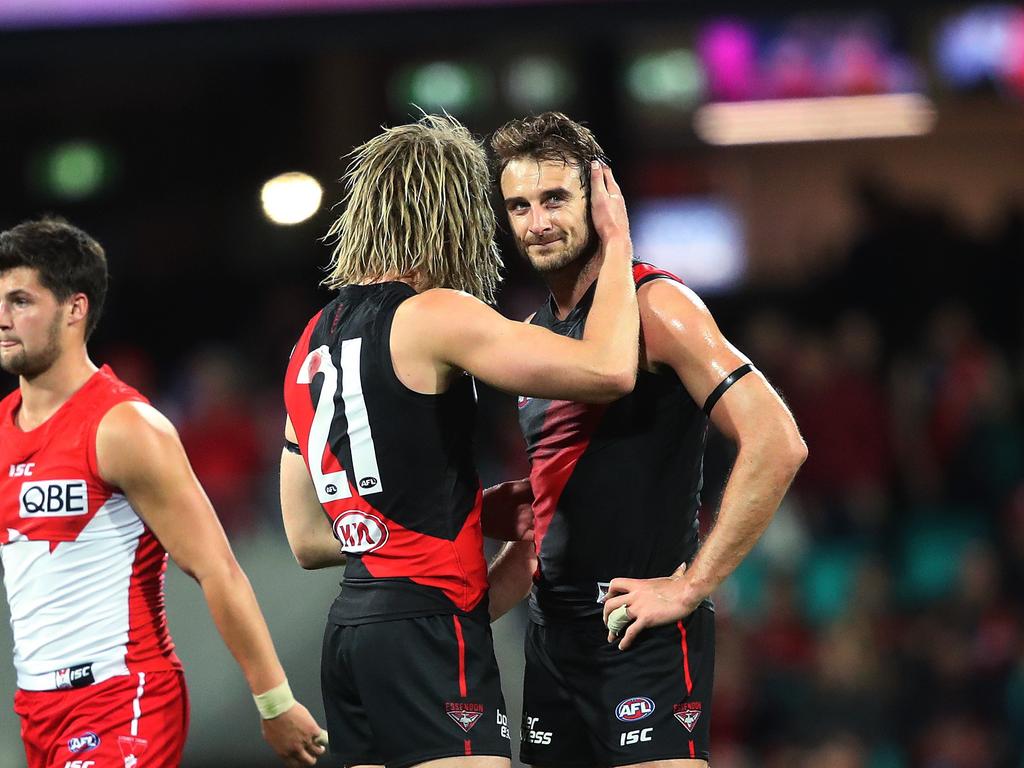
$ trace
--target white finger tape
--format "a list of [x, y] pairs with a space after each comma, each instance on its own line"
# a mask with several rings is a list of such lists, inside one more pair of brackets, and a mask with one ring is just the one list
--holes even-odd
[[617, 635], [621, 634], [631, 622], [632, 620], [628, 615], [628, 609], [626, 605], [622, 605], [612, 611], [608, 617], [607, 627], [613, 633]]

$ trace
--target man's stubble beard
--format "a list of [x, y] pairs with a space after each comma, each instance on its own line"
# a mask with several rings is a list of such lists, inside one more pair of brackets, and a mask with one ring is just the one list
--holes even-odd
[[62, 349], [60, 342], [60, 333], [61, 317], [58, 313], [49, 329], [47, 344], [39, 353], [30, 356], [23, 345], [19, 353], [5, 359], [0, 358], [0, 366], [5, 372], [28, 379], [32, 379], [48, 371], [60, 356]]
[[587, 238], [581, 245], [571, 249], [567, 247], [555, 258], [545, 259], [540, 265], [528, 256], [528, 248], [517, 242], [521, 254], [533, 268], [537, 272], [543, 275], [558, 272], [578, 262], [581, 267], [590, 261], [596, 254], [598, 250], [599, 242], [596, 232], [588, 218], [587, 225]]

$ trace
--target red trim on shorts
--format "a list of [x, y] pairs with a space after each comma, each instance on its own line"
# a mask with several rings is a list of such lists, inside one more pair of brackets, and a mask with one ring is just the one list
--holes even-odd
[[[676, 623], [681, 633], [681, 645], [683, 656], [683, 665], [686, 688], [688, 697], [692, 692], [692, 681], [689, 668], [688, 659], [688, 648], [686, 631], [682, 619]], [[691, 743], [691, 752], [692, 750], [692, 741]]]
[[[458, 644], [459, 658], [459, 676], [460, 696], [463, 698], [467, 697], [466, 664], [465, 661], [465, 644], [461, 624], [458, 616], [453, 616], [453, 620]], [[467, 750], [469, 743], [467, 740]]]
[[467, 739], [464, 742], [465, 756], [472, 756], [472, 752], [471, 741]]

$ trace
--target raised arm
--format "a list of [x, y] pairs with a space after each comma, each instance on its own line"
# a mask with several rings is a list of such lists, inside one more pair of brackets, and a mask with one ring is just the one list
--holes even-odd
[[[688, 615], [737, 567], [763, 533], [808, 452], [787, 406], [763, 376], [755, 370], [737, 379], [714, 403], [709, 417], [716, 427], [737, 445], [737, 456], [724, 493], [717, 520], [688, 569], [684, 564], [670, 577], [649, 580], [613, 579], [605, 605], [605, 618], [620, 605], [629, 605], [629, 616], [634, 619], [619, 644], [626, 649], [643, 628], [675, 621]], [[698, 405], [705, 405], [727, 377], [750, 361], [725, 339], [707, 308], [690, 289], [665, 279], [652, 281], [640, 289], [640, 308], [648, 361], [672, 368]]]
[[429, 290], [403, 303], [396, 312], [391, 337], [392, 356], [401, 380], [421, 392], [442, 391], [454, 371], [465, 370], [497, 388], [516, 394], [592, 402], [609, 402], [631, 391], [635, 382], [638, 356], [639, 319], [631, 267], [632, 250], [624, 201], [609, 169], [595, 163], [591, 172], [592, 185], [591, 200], [593, 222], [601, 242], [603, 260], [583, 339], [568, 339], [541, 328], [506, 319], [487, 305], [464, 293], [442, 289]]
[[[123, 490], [131, 504], [177, 564], [200, 584], [218, 632], [238, 663], [254, 696], [282, 690], [287, 681], [250, 583], [234, 557], [223, 530], [208, 499], [193, 472], [173, 425], [160, 413], [146, 404], [131, 402], [114, 406], [101, 422], [96, 437], [97, 461], [100, 475], [110, 484]], [[314, 743], [322, 731], [304, 706], [293, 702], [275, 717], [262, 720], [263, 736], [288, 766], [313, 765], [323, 748]]]

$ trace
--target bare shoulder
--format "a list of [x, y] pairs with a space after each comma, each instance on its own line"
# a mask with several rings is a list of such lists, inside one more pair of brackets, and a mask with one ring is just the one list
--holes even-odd
[[177, 432], [169, 420], [153, 406], [137, 401], [119, 403], [109, 410], [101, 420], [96, 433], [96, 455], [98, 472], [106, 481], [121, 487], [135, 476], [147, 473], [147, 469], [160, 464], [171, 454], [181, 450]]
[[409, 315], [416, 315], [423, 316], [435, 314], [446, 316], [452, 312], [464, 311], [485, 306], [481, 301], [470, 294], [463, 291], [445, 288], [432, 288], [416, 295], [403, 302], [399, 310]]
[[[713, 370], [732, 364], [742, 356], [724, 337], [707, 306], [691, 288], [672, 280], [658, 278], [640, 287], [638, 295], [644, 350], [650, 364], [662, 364], [673, 367], [685, 384], [694, 378], [693, 368]], [[697, 390], [703, 391], [703, 382], [692, 385]]]
[[646, 283], [639, 288], [637, 296], [642, 320], [647, 319], [654, 321], [668, 321], [674, 318], [684, 321], [688, 320], [711, 319], [711, 314], [703, 300], [691, 288], [677, 281], [668, 279], [655, 279]]
[[166, 416], [149, 404], [137, 401], [126, 401], [112, 407], [101, 419], [97, 433], [97, 439], [127, 441], [153, 436], [176, 436], [176, 430]]

